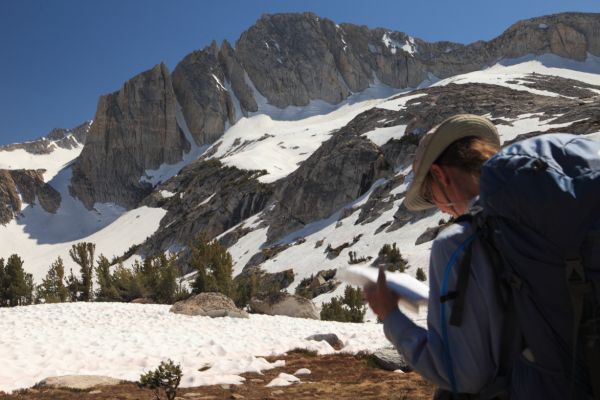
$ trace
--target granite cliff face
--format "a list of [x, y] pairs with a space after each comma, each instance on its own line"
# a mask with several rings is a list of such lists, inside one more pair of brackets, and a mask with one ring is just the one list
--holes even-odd
[[96, 115], [87, 137], [85, 147], [74, 165], [71, 192], [89, 208], [96, 202], [113, 202], [126, 207], [135, 207], [143, 197], [150, 193], [152, 185], [142, 180], [148, 170], [156, 169], [163, 163], [175, 163], [181, 160], [182, 154], [190, 149], [190, 144], [176, 122], [177, 102], [173, 88], [170, 74], [163, 63], [127, 81], [119, 91], [99, 98]]
[[324, 144], [292, 174], [278, 183], [275, 192], [275, 208], [269, 215], [269, 230], [267, 234], [269, 241], [280, 239], [286, 234], [307, 224], [328, 217], [338, 209], [365, 194], [376, 180], [391, 173], [391, 167], [378, 147], [369, 140], [351, 131], [343, 131], [336, 134]]
[[20, 213], [24, 203], [34, 206], [38, 203], [46, 212], [55, 213], [58, 209], [61, 202], [61, 196], [53, 187], [44, 182], [43, 176], [44, 170], [0, 170], [0, 224], [6, 224]]
[[225, 74], [219, 63], [218, 45], [214, 42], [209, 48], [194, 52], [187, 56], [177, 65], [172, 75], [174, 91], [181, 106], [188, 126], [197, 144], [210, 144], [217, 140], [224, 131], [227, 123], [233, 124], [236, 117], [232, 99], [224, 85], [225, 79]]
[[180, 126], [185, 122], [196, 145], [209, 145], [217, 141], [227, 127], [235, 123], [240, 117], [258, 111], [267, 102], [274, 107], [303, 106], [316, 99], [335, 104], [379, 81], [393, 88], [417, 87], [423, 81], [479, 70], [504, 58], [516, 58], [531, 54], [552, 53], [575, 60], [584, 60], [588, 53], [600, 57], [600, 14], [567, 13], [536, 18], [516, 23], [499, 36], [488, 42], [480, 41], [466, 45], [448, 42], [430, 43], [410, 36], [405, 33], [348, 24], [338, 24], [310, 13], [265, 15], [240, 36], [234, 48], [226, 41], [219, 46], [214, 42], [208, 47], [189, 54], [176, 67], [172, 76], [162, 64], [131, 79], [117, 92], [102, 97], [82, 155], [75, 165], [72, 192], [90, 208], [94, 202], [114, 202], [128, 208], [135, 207], [152, 189], [152, 185], [142, 179], [146, 170], [156, 169], [163, 164], [175, 164], [191, 147], [177, 122], [177, 106], [181, 106]]

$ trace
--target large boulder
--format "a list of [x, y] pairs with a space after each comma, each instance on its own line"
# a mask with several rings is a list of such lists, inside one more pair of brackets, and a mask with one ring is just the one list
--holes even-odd
[[342, 341], [336, 334], [332, 333], [327, 333], [329, 334], [315, 334], [310, 336], [306, 338], [306, 340], [317, 341], [324, 341], [331, 345], [334, 349], [339, 350], [344, 347], [344, 343]]
[[244, 311], [237, 308], [232, 300], [228, 297], [220, 293], [209, 292], [211, 293], [201, 293], [182, 301], [177, 302], [171, 307], [170, 312], [192, 316], [226, 317], [239, 318], [248, 318], [248, 314]]
[[378, 349], [371, 357], [371, 358], [375, 363], [377, 365], [383, 369], [391, 371], [400, 370], [407, 372], [413, 371], [412, 369], [403, 356], [393, 347]]
[[254, 313], [259, 313], [269, 315], [280, 315], [298, 318], [320, 319], [320, 316], [316, 306], [312, 301], [302, 297], [281, 292], [275, 295], [270, 296], [264, 299], [260, 299], [254, 298], [250, 300], [250, 311]]
[[59, 376], [46, 378], [38, 383], [35, 387], [46, 388], [56, 388], [82, 390], [86, 390], [94, 388], [98, 386], [110, 386], [117, 385], [123, 382], [122, 380], [105, 376], [85, 375], [66, 375], [64, 376]]

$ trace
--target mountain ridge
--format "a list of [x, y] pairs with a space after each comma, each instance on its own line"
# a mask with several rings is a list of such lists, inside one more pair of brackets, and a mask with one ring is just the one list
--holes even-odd
[[[401, 32], [368, 28], [350, 24], [338, 24], [310, 13], [298, 14], [266, 14], [239, 36], [234, 49], [225, 41], [220, 47], [214, 42], [209, 46], [186, 55], [160, 89], [166, 97], [175, 97], [195, 142], [189, 145], [210, 145], [241, 117], [259, 111], [257, 97], [262, 96], [273, 106], [283, 108], [291, 106], [302, 107], [316, 99], [337, 105], [353, 93], [365, 90], [376, 81], [397, 89], [415, 87], [428, 78], [440, 79], [481, 69], [502, 58], [514, 58], [529, 54], [551, 53], [580, 61], [588, 54], [600, 56], [600, 14], [568, 13], [541, 17], [517, 22], [496, 38], [488, 42], [480, 41], [467, 45], [454, 44], [449, 48], [447, 42], [428, 43]], [[126, 120], [118, 120], [112, 126], [92, 127], [91, 140], [76, 163], [73, 193], [90, 208], [94, 201], [110, 201], [129, 208], [134, 207], [148, 192], [148, 186], [136, 183], [149, 163], [136, 151], [134, 142], [124, 142], [126, 150], [133, 155], [133, 162], [138, 168], [125, 168], [117, 163], [97, 163], [97, 158], [118, 159], [120, 143], [110, 138], [133, 129]], [[141, 120], [153, 120], [156, 110], [142, 102], [132, 108], [112, 110], [118, 113], [134, 112]], [[161, 163], [173, 164], [175, 160], [169, 153], [155, 159], [150, 169]], [[156, 129], [151, 141], [173, 136], [165, 129]], [[101, 108], [100, 104], [94, 121], [102, 121], [110, 110]], [[162, 110], [168, 124], [176, 124], [173, 113]], [[185, 141], [168, 143], [185, 154]], [[158, 67], [130, 79], [135, 82]], [[101, 187], [92, 193], [87, 189], [96, 183]]]
[[[288, 290], [293, 291], [300, 281], [323, 270], [336, 270], [347, 265], [350, 250], [357, 259], [377, 258], [381, 246], [397, 242], [410, 267], [408, 273], [426, 267], [427, 252], [442, 217], [439, 212], [410, 213], [400, 205], [411, 176], [412, 155], [422, 133], [452, 114], [468, 112], [486, 116], [495, 123], [505, 143], [546, 132], [566, 131], [586, 135], [600, 132], [600, 57], [589, 54], [584, 62], [547, 53], [503, 60], [485, 68], [429, 82], [419, 88], [393, 88], [375, 78], [364, 91], [352, 93], [336, 106], [314, 98], [306, 105], [277, 109], [254, 85], [228, 42], [219, 46], [215, 43], [186, 60], [175, 85], [173, 74], [160, 64], [125, 83], [120, 91], [104, 96], [86, 145], [68, 151], [60, 148], [50, 155], [34, 155], [20, 159], [11, 152], [0, 152], [0, 169], [39, 169], [51, 162], [49, 170], [41, 174], [44, 182], [58, 191], [62, 199], [55, 215], [26, 200], [0, 230], [3, 251], [21, 253], [39, 281], [51, 261], [60, 255], [69, 268], [68, 247], [78, 241], [97, 242], [97, 253], [123, 260], [125, 264], [167, 251], [178, 253], [185, 272], [190, 240], [202, 234], [221, 241], [233, 256], [235, 275], [257, 267], [271, 274], [292, 269], [295, 277]], [[188, 106], [200, 114], [203, 107], [214, 107], [212, 117], [225, 133], [218, 134], [194, 130], [176, 90], [187, 87], [209, 88], [208, 96], [190, 95]], [[387, 35], [382, 31], [376, 34], [380, 51], [393, 58], [392, 48], [405, 60], [415, 48], [425, 54], [426, 47], [415, 37]], [[344, 288], [342, 284], [335, 292], [320, 294], [316, 302], [326, 301]], [[270, 40], [270, 51], [285, 50], [283, 42]], [[21, 191], [9, 188], [7, 196], [16, 203]], [[538, 20], [525, 24], [550, 35]], [[81, 185], [78, 199], [70, 196], [77, 179]], [[206, 115], [198, 115], [197, 126], [208, 126]], [[126, 200], [126, 208], [114, 203], [119, 196]], [[236, 96], [246, 87], [248, 98]], [[336, 36], [336, 26], [326, 23]], [[320, 26], [318, 21], [310, 21], [310, 26]]]

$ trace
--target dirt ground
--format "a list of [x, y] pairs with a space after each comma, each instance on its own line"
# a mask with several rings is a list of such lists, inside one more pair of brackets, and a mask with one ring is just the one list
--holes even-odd
[[[433, 386], [426, 382], [417, 373], [401, 373], [386, 371], [375, 366], [368, 356], [335, 355], [319, 356], [303, 352], [293, 352], [285, 356], [275, 357], [270, 360], [286, 359], [285, 367], [265, 371], [263, 375], [253, 373], [243, 374], [247, 381], [241, 385], [220, 385], [181, 389], [177, 393], [177, 400], [246, 399], [410, 399], [431, 399], [434, 390]], [[153, 392], [147, 389], [142, 389], [133, 383], [124, 383], [119, 385], [101, 387], [87, 391], [80, 391], [59, 389], [37, 388], [19, 391], [10, 395], [0, 394], [1, 400], [75, 400], [83, 399], [106, 400], [110, 399], [137, 400], [155, 400]], [[284, 387], [264, 387], [282, 372], [292, 374], [300, 368], [308, 368], [313, 372], [309, 375], [300, 376], [302, 383]]]

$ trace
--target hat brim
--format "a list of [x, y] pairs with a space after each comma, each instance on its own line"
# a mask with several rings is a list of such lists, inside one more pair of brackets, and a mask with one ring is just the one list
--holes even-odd
[[417, 154], [421, 151], [423, 155], [418, 165], [413, 165], [413, 179], [408, 188], [403, 204], [408, 210], [415, 211], [426, 210], [437, 206], [422, 197], [422, 187], [426, 177], [432, 165], [437, 159], [446, 149], [449, 145], [458, 140], [467, 137], [476, 137], [494, 144], [500, 145], [500, 139], [496, 127], [487, 119], [475, 115], [465, 114], [461, 114], [447, 119], [423, 137], [419, 145], [425, 147], [422, 149], [418, 149]]

